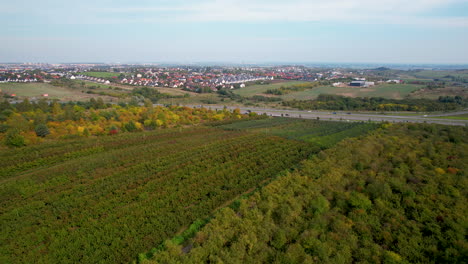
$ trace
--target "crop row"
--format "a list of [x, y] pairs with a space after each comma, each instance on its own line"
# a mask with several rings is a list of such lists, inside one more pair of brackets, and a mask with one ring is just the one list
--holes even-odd
[[219, 127], [228, 130], [241, 131], [243, 130], [279, 136], [290, 139], [305, 140], [303, 141], [313, 142], [323, 147], [328, 147], [347, 137], [353, 137], [362, 135], [378, 127], [376, 124], [364, 123], [333, 122], [329, 121], [306, 120], [287, 118], [268, 118], [270, 119], [254, 120], [234, 123], [221, 126]]
[[[57, 262], [64, 263], [77, 262], [92, 263], [98, 261], [108, 263], [131, 261], [137, 253], [147, 251], [156, 244], [172, 236], [198, 218], [206, 217], [215, 209], [281, 171], [290, 168], [317, 150], [313, 145], [303, 142], [256, 134], [224, 131], [219, 129], [199, 128], [159, 134], [153, 138], [151, 134], [140, 135], [139, 141], [136, 136], [116, 137], [105, 137], [108, 142], [99, 142], [104, 151], [74, 157], [59, 163], [52, 163], [33, 168], [29, 167], [5, 180], [0, 190], [2, 201], [0, 253], [6, 262], [18, 263], [33, 260], [37, 262]], [[61, 153], [58, 149], [47, 153]]]

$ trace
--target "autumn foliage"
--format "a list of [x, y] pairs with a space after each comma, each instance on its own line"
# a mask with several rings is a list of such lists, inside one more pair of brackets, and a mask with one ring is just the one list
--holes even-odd
[[206, 108], [194, 108], [175, 106], [164, 107], [160, 106], [147, 106], [115, 105], [107, 105], [101, 100], [95, 100], [88, 103], [74, 103], [62, 104], [55, 102], [38, 101], [40, 103], [32, 103], [26, 101], [16, 105], [11, 105], [6, 102], [0, 103], [0, 140], [4, 145], [17, 147], [34, 144], [47, 140], [62, 138], [85, 137], [107, 135], [114, 135], [120, 132], [138, 132], [180, 126], [187, 126], [216, 121], [235, 119], [252, 118], [252, 116], [240, 115], [238, 111], [230, 111], [226, 109], [210, 110]]

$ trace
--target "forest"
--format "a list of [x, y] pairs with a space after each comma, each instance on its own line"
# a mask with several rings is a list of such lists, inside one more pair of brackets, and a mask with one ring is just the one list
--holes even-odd
[[387, 124], [365, 136], [345, 140], [303, 162], [295, 171], [278, 178], [250, 196], [236, 200], [232, 205], [217, 212], [208, 224], [182, 243], [167, 239], [162, 250], [139, 257], [138, 263], [465, 263], [468, 257], [467, 244], [468, 203], [467, 199], [468, 185], [467, 175], [468, 163], [468, 129], [464, 127], [451, 127], [423, 124]]
[[305, 109], [316, 110], [338, 110], [389, 111], [448, 111], [461, 109], [468, 106], [468, 99], [460, 96], [440, 96], [437, 100], [425, 99], [403, 99], [399, 100], [395, 99], [389, 99], [377, 97], [364, 98], [358, 97], [355, 98], [336, 95], [325, 95], [323, 94], [318, 96], [315, 100], [301, 100], [283, 101], [282, 105], [303, 110]]

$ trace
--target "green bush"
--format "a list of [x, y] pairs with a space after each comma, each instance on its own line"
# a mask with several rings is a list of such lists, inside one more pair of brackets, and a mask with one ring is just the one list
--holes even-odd
[[8, 131], [5, 139], [5, 143], [7, 146], [16, 147], [21, 147], [25, 145], [25, 140], [23, 136], [21, 135], [17, 129], [13, 129], [13, 130]]
[[37, 136], [42, 137], [44, 137], [50, 134], [50, 132], [48, 128], [45, 124], [38, 124], [35, 128], [35, 132]]
[[0, 133], [4, 133], [8, 130], [9, 126], [5, 124], [0, 124]]

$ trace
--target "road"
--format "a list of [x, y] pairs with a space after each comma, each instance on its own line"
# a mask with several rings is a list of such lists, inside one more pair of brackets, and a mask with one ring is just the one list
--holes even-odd
[[[236, 108], [240, 109], [242, 113], [254, 112], [258, 114], [266, 114], [270, 116], [279, 116], [297, 118], [326, 120], [343, 121], [364, 121], [387, 122], [400, 122], [423, 123], [430, 123], [447, 125], [468, 126], [468, 120], [448, 119], [439, 119], [434, 117], [457, 115], [458, 114], [468, 114], [468, 111], [462, 111], [442, 114], [428, 115], [416, 115], [414, 116], [373, 114], [356, 112], [328, 111], [330, 112], [322, 111], [285, 110], [281, 109], [246, 107], [228, 107], [226, 108], [232, 110]], [[202, 107], [214, 109], [222, 109], [225, 107], [221, 105], [204, 105]], [[190, 107], [201, 107], [196, 105], [186, 105]]]

